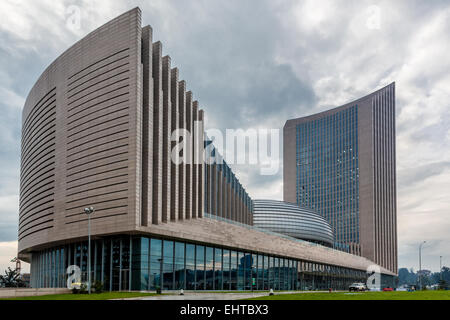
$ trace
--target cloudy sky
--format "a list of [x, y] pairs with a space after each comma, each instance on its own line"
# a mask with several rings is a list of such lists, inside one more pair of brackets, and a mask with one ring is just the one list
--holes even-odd
[[[207, 113], [207, 127], [224, 128], [282, 128], [286, 119], [308, 115], [348, 102], [395, 81], [397, 86], [397, 122], [399, 266], [418, 269], [418, 244], [423, 240], [427, 241], [423, 256], [423, 267], [437, 271], [441, 254], [446, 265], [450, 265], [450, 6], [449, 0], [412, 1], [264, 0], [189, 0], [149, 0], [145, 1], [69, 0], [65, 1], [43, 0], [1, 0], [0, 5], [0, 271], [16, 253], [18, 210], [21, 111], [27, 94], [42, 71], [69, 46], [100, 25], [135, 6], [140, 6], [143, 12], [143, 23], [154, 27], [154, 39], [163, 41], [163, 53], [171, 55], [173, 65], [180, 67], [181, 76]], [[258, 168], [235, 167], [238, 176], [253, 198], [267, 198], [282, 199], [282, 172], [273, 176], [260, 176]], [[79, 29], [72, 22], [73, 8], [79, 8], [80, 18]]]

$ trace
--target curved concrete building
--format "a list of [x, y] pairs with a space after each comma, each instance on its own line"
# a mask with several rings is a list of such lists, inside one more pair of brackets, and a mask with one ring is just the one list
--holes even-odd
[[329, 223], [322, 217], [312, 210], [289, 203], [272, 200], [253, 200], [253, 222], [255, 227], [283, 234], [291, 237], [316, 243], [331, 247], [333, 246], [333, 232]]
[[[81, 269], [82, 281], [87, 279], [90, 264], [92, 280], [101, 281], [107, 290], [152, 290], [156, 288], [198, 290], [249, 290], [252, 285], [252, 277], [257, 279], [255, 288], [293, 289], [307, 286], [344, 288], [349, 282], [366, 279], [366, 268], [373, 263], [367, 259], [307, 242], [298, 242], [258, 230], [252, 226], [253, 202], [227, 164], [206, 164], [202, 161], [189, 161], [188, 153], [199, 159], [204, 149], [204, 112], [183, 80], [179, 80], [179, 70], [171, 66], [171, 57], [162, 55], [162, 43], [153, 41], [151, 26], [141, 27], [141, 10], [136, 8], [114, 19], [86, 36], [57, 58], [43, 73], [29, 93], [23, 111], [19, 227], [19, 258], [31, 263], [31, 283], [33, 287], [66, 287], [68, 266], [76, 265]], [[171, 161], [171, 152], [176, 143], [170, 139], [174, 129], [186, 129], [189, 133], [181, 138], [184, 161], [177, 163]], [[91, 216], [92, 255], [88, 255], [88, 217], [84, 212], [85, 207], [95, 207], [95, 212]], [[388, 270], [380, 269], [385, 276], [393, 276]]]

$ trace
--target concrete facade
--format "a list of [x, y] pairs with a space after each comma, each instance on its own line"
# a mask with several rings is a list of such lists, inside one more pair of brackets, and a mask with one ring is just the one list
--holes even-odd
[[87, 236], [87, 217], [81, 212], [88, 204], [96, 207], [96, 215], [92, 221], [92, 233], [121, 232], [134, 229], [141, 221], [143, 107], [141, 49], [142, 38], [141, 15], [140, 10], [134, 10], [117, 18], [96, 30], [70, 48], [49, 66], [33, 87], [27, 99], [23, 110], [21, 184], [19, 230], [19, 252], [23, 253], [32, 247], [59, 240]]
[[[27, 98], [23, 113], [22, 155], [19, 236], [19, 252], [23, 256], [34, 247], [71, 238], [78, 238], [87, 236], [87, 217], [82, 213], [85, 207], [94, 206], [96, 211], [92, 219], [92, 234], [112, 234], [137, 231], [141, 227], [181, 220], [201, 218], [205, 209], [205, 197], [212, 198], [209, 189], [205, 196], [204, 133], [204, 113], [190, 90], [186, 93], [186, 81], [179, 81], [179, 70], [171, 66], [170, 56], [163, 56], [161, 41], [153, 42], [151, 26], [141, 27], [141, 10], [136, 8], [111, 21], [83, 38], [52, 63], [38, 80]], [[227, 217], [240, 222], [251, 222], [251, 200], [246, 193], [242, 199], [245, 215], [239, 216], [231, 212], [232, 199], [229, 191], [236, 186], [235, 181], [230, 180], [231, 171], [227, 166], [228, 181], [223, 180], [223, 189], [213, 198], [226, 197]], [[172, 132], [177, 129], [187, 129], [189, 142], [182, 151], [188, 158], [188, 163], [175, 164], [171, 159], [173, 149], [178, 142], [172, 140]]]
[[0, 292], [0, 299], [14, 298], [19, 297], [42, 296], [46, 295], [63, 294], [68, 294], [72, 292], [68, 289], [60, 288], [10, 288], [6, 289], [1, 287]]

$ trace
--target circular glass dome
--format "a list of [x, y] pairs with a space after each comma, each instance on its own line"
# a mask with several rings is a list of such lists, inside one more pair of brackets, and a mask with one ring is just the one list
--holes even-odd
[[299, 239], [316, 243], [331, 247], [333, 244], [333, 232], [329, 223], [322, 217], [314, 211], [308, 208], [300, 207], [295, 204], [273, 200], [254, 200], [253, 221], [255, 227], [282, 234]]

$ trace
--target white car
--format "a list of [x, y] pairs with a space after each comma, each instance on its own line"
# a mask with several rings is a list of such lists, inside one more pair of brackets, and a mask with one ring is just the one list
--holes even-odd
[[363, 283], [354, 283], [349, 286], [349, 290], [350, 292], [355, 291], [355, 292], [358, 291], [366, 291], [367, 289], [366, 285]]

